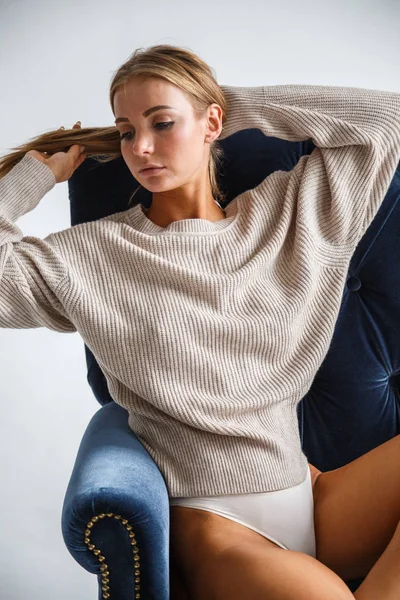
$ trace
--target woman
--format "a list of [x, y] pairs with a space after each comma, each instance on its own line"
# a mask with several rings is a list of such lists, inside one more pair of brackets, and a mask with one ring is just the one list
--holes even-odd
[[[352, 253], [379, 208], [400, 158], [400, 95], [391, 92], [317, 86], [219, 87], [208, 65], [190, 51], [165, 45], [135, 53], [115, 74], [109, 94], [116, 127], [49, 132], [16, 150], [0, 163], [0, 236], [0, 327], [45, 327], [64, 332], [78, 331], [99, 362], [114, 400], [129, 411], [129, 424], [160, 468], [170, 493], [172, 565], [179, 571], [190, 599], [343, 599], [353, 597], [343, 580], [368, 576], [355, 595], [366, 600], [382, 585], [390, 598], [399, 591], [397, 526], [400, 518], [400, 435], [340, 469], [323, 473], [308, 463], [300, 444], [296, 407], [309, 388], [329, 348]], [[126, 211], [51, 234], [43, 240], [23, 237], [14, 220], [35, 206], [56, 183], [66, 181], [89, 154], [108, 161], [121, 155], [133, 175], [153, 196], [148, 211], [139, 204]], [[293, 142], [312, 138], [317, 148], [288, 172], [278, 171], [222, 208], [216, 173], [221, 152], [217, 141], [241, 129], [253, 128]]]

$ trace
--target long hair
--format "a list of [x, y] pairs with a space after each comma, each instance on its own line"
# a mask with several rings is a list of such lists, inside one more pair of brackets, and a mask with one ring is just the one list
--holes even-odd
[[[124, 64], [118, 68], [112, 78], [109, 95], [110, 104], [114, 115], [114, 97], [117, 90], [124, 87], [126, 83], [136, 79], [142, 81], [149, 77], [157, 77], [169, 81], [186, 93], [192, 105], [196, 118], [203, 116], [211, 103], [218, 103], [222, 110], [222, 123], [226, 122], [226, 101], [223, 93], [214, 76], [213, 71], [202, 59], [190, 50], [170, 45], [155, 45], [146, 49], [137, 48]], [[105, 163], [121, 157], [119, 129], [115, 126], [109, 127], [85, 127], [78, 129], [61, 129], [48, 132], [33, 138], [19, 147], [13, 147], [13, 151], [0, 159], [0, 178], [7, 174], [24, 156], [30, 150], [36, 150], [50, 155], [60, 151], [67, 151], [71, 145], [80, 144], [85, 146], [85, 154], [100, 163]], [[219, 187], [217, 177], [224, 152], [217, 139], [211, 143], [208, 169], [213, 198], [218, 202], [225, 201], [225, 195]], [[129, 200], [128, 206], [142, 185], [138, 186]]]

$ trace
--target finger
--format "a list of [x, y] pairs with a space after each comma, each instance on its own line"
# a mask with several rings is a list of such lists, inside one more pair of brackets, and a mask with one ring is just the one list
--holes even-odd
[[84, 146], [82, 146], [79, 144], [74, 144], [69, 148], [68, 153], [73, 155], [74, 157], [75, 155], [75, 159], [78, 159], [84, 150]]
[[76, 170], [76, 169], [80, 167], [85, 160], [86, 159], [86, 155], [82, 153], [77, 159], [75, 165], [74, 169]]

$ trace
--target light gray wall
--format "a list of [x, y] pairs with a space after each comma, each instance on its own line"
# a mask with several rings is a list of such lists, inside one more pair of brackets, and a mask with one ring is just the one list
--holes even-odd
[[[215, 69], [220, 84], [253, 86], [292, 83], [353, 86], [400, 92], [400, 3], [395, 0], [361, 0], [328, 2], [321, 0], [274, 2], [266, 0], [247, 0], [241, 5], [230, 0], [193, 2], [172, 0], [168, 3], [155, 0], [148, 2], [91, 0], [56, 2], [49, 0], [0, 1], [0, 156], [32, 137], [61, 126], [71, 127], [79, 118], [84, 126], [106, 126], [114, 124], [108, 100], [108, 88], [113, 72], [138, 47], [164, 43], [188, 47], [197, 53]], [[1, 455], [0, 534], [0, 596], [2, 600], [41, 600], [49, 598], [85, 600], [97, 598], [97, 579], [82, 569], [69, 554], [62, 539], [60, 522], [62, 502], [81, 438], [92, 415], [100, 408], [87, 383], [83, 342], [78, 333], [65, 335], [48, 330], [2, 330], [0, 334], [1, 417], [0, 422]], [[50, 191], [35, 210], [21, 218], [18, 223], [25, 235], [41, 237], [70, 226], [67, 183], [60, 183]]]

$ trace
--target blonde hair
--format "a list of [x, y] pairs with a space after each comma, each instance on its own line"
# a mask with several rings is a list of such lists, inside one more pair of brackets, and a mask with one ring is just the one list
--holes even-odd
[[[136, 49], [126, 62], [120, 66], [113, 76], [109, 94], [110, 105], [114, 114], [114, 96], [117, 91], [135, 78], [142, 81], [149, 77], [157, 77], [168, 81], [178, 87], [186, 93], [193, 107], [195, 117], [199, 118], [204, 115], [209, 105], [213, 103], [219, 104], [222, 110], [222, 125], [226, 120], [226, 101], [223, 93], [214, 76], [211, 68], [198, 56], [189, 49], [168, 45], [155, 45], [146, 49], [140, 48]], [[0, 159], [0, 177], [6, 175], [24, 156], [31, 149], [51, 154], [61, 151], [67, 151], [71, 145], [80, 144], [85, 146], [85, 154], [100, 163], [105, 163], [121, 157], [120, 142], [120, 134], [116, 126], [110, 127], [93, 127], [51, 131], [41, 135], [16, 148], [10, 153]], [[217, 178], [220, 165], [224, 152], [217, 139], [210, 144], [210, 156], [208, 168], [212, 195], [217, 202], [224, 202], [225, 194], [220, 190]], [[143, 186], [139, 185], [129, 199], [128, 206], [137, 192]]]

